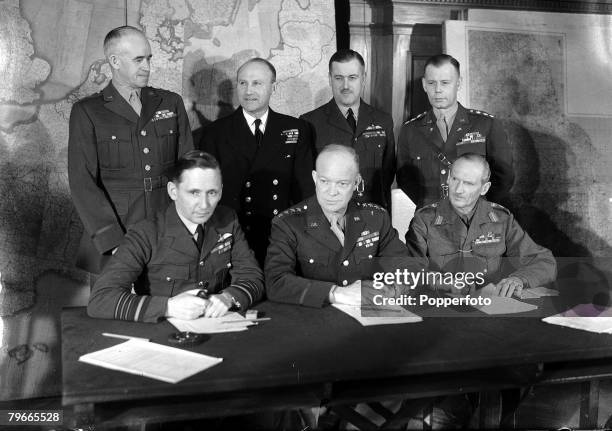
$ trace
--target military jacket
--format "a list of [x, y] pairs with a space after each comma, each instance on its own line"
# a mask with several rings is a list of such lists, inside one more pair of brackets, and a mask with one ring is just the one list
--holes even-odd
[[268, 299], [275, 301], [314, 307], [322, 307], [326, 302], [333, 285], [346, 286], [357, 280], [372, 280], [375, 272], [393, 272], [399, 268], [423, 269], [424, 265], [423, 259], [416, 259], [416, 263], [408, 257], [405, 245], [399, 240], [397, 232], [392, 226], [388, 213], [381, 207], [375, 204], [350, 201], [345, 217], [345, 243], [343, 247], [331, 230], [330, 224], [314, 196], [278, 215], [272, 222], [272, 231], [265, 266], [265, 273]]
[[445, 199], [417, 210], [406, 235], [406, 243], [412, 255], [428, 257], [430, 269], [443, 272], [481, 272], [486, 283], [497, 283], [503, 278], [514, 276], [521, 278], [529, 287], [536, 287], [553, 281], [556, 276], [556, 262], [550, 250], [536, 244], [516, 221], [511, 213], [504, 207], [481, 198], [478, 202], [468, 229], [451, 205], [449, 200]]
[[148, 87], [141, 89], [142, 109], [139, 117], [111, 83], [100, 92], [76, 102], [72, 108], [69, 125], [68, 166], [69, 183], [73, 201], [85, 228], [77, 257], [77, 266], [94, 273], [98, 273], [110, 255], [111, 250], [120, 244], [128, 226], [155, 214], [157, 210], [165, 208], [170, 203], [166, 190], [167, 179], [164, 175], [165, 170], [174, 165], [178, 157], [193, 148], [192, 136], [186, 112], [180, 95], [167, 91]]
[[213, 122], [204, 129], [201, 140], [197, 145], [201, 149], [214, 155], [220, 163], [223, 179], [223, 191], [221, 203], [232, 208], [237, 212], [248, 241], [259, 262], [263, 265], [269, 237], [271, 218], [315, 192], [312, 178], [313, 162], [312, 144], [306, 123], [293, 117], [277, 113], [270, 108], [261, 147], [257, 147], [256, 141], [242, 112], [242, 108], [238, 108], [233, 114]]
[[310, 124], [317, 154], [328, 144], [339, 144], [349, 146], [355, 149], [359, 157], [360, 173], [365, 183], [363, 193], [355, 195], [357, 200], [363, 202], [372, 202], [382, 206], [390, 212], [391, 206], [391, 187], [394, 180], [396, 164], [394, 135], [393, 130], [393, 121], [390, 115], [374, 108], [361, 100], [358, 115], [355, 135], [333, 99], [326, 104], [301, 116]]
[[[118, 250], [111, 258], [95, 284], [88, 305], [88, 313], [91, 317], [150, 322], [159, 321], [166, 313], [168, 298], [192, 289], [201, 289], [210, 294], [215, 294], [226, 290], [237, 300], [243, 311], [263, 296], [263, 275], [244, 237], [234, 211], [219, 205], [205, 225], [203, 246], [200, 253], [192, 236], [177, 214], [174, 203], [164, 211], [159, 212], [154, 220], [144, 220], [130, 228]], [[147, 292], [131, 293], [132, 284], [143, 271], [146, 276]]]
[[459, 156], [466, 153], [476, 153], [485, 156], [490, 164], [492, 185], [489, 194], [490, 200], [503, 202], [512, 186], [514, 180], [512, 147], [500, 123], [486, 112], [464, 108], [460, 103], [455, 118], [445, 143], [437, 126], [433, 110], [429, 110], [408, 121], [402, 126], [398, 142], [398, 158], [397, 181], [398, 185], [418, 207], [435, 202], [442, 198], [442, 185], [447, 183], [450, 164]]

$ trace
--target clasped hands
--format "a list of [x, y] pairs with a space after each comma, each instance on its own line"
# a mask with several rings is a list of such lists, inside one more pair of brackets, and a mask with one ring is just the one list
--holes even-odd
[[224, 292], [217, 294], [213, 294], [204, 299], [196, 295], [200, 289], [194, 289], [182, 293], [168, 299], [167, 306], [166, 317], [172, 317], [185, 320], [190, 320], [202, 317], [219, 317], [225, 315], [232, 305], [232, 298], [228, 293]]

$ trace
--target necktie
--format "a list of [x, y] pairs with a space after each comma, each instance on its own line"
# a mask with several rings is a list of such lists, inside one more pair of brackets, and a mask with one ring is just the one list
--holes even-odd
[[202, 247], [204, 238], [204, 230], [202, 225], [198, 224], [196, 231], [197, 237], [195, 240], [198, 250], [199, 251], [201, 252]]
[[344, 246], [344, 234], [339, 224], [339, 216], [335, 214], [331, 216], [331, 220], [330, 222], [331, 226], [330, 228], [335, 235], [338, 239], [342, 246]]
[[437, 125], [441, 135], [442, 135], [443, 140], [446, 142], [448, 135], [448, 125], [446, 121], [445, 115], [441, 115], [438, 119], [437, 121]]
[[139, 97], [138, 93], [135, 90], [130, 93], [129, 100], [129, 102], [132, 107], [136, 113], [140, 116], [141, 111], [142, 107], [142, 104]]
[[263, 134], [260, 128], [261, 123], [261, 119], [257, 118], [254, 123], [255, 125], [255, 129], [254, 133], [256, 141], [258, 148], [261, 147], [262, 142], [263, 138]]
[[354, 116], [354, 114], [351, 108], [349, 108], [347, 112], [347, 116], [346, 118], [353, 132], [354, 135], [356, 131], [356, 120]]

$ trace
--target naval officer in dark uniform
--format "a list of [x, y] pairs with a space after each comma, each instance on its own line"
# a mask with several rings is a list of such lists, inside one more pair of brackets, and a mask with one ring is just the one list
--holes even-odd
[[[218, 205], [222, 192], [222, 178], [217, 161], [209, 154], [194, 150], [178, 160], [176, 166], [170, 170], [167, 191], [173, 203], [150, 220], [143, 220], [130, 228], [116, 254], [112, 257], [95, 284], [88, 305], [88, 314], [93, 317], [136, 321], [155, 322], [165, 317], [192, 319], [202, 316], [219, 317], [231, 309], [244, 310], [260, 299], [263, 293], [263, 275], [245, 239], [234, 211]], [[145, 268], [146, 290], [136, 295], [131, 290], [132, 284]]]
[[[481, 273], [481, 286], [491, 283], [491, 292], [503, 296], [510, 296], [514, 293], [520, 294], [523, 288], [542, 286], [554, 280], [556, 275], [556, 262], [551, 251], [535, 243], [516, 221], [510, 211], [498, 204], [487, 201], [484, 197], [491, 185], [489, 164], [481, 155], [466, 154], [459, 157], [452, 165], [449, 180], [449, 197], [417, 210], [406, 235], [406, 243], [412, 255], [426, 257], [429, 261], [429, 269], [433, 271]], [[450, 286], [432, 286], [446, 290], [455, 290]]]
[[491, 167], [492, 186], [488, 196], [492, 201], [502, 203], [506, 201], [514, 180], [512, 147], [500, 123], [489, 114], [483, 111], [465, 108], [457, 102], [457, 93], [461, 83], [459, 64], [455, 58], [445, 54], [441, 54], [427, 59], [422, 84], [432, 108], [405, 123], [402, 127], [398, 141], [398, 160], [397, 181], [398, 185], [418, 207], [437, 201], [449, 194], [447, 181], [450, 164], [461, 154], [476, 153], [486, 157]]
[[104, 51], [112, 72], [112, 82], [100, 92], [79, 101], [73, 105], [69, 123], [68, 168], [70, 189], [73, 201], [85, 228], [77, 257], [77, 266], [93, 273], [99, 273], [107, 259], [121, 242], [128, 226], [149, 217], [170, 202], [165, 191], [167, 180], [163, 172], [173, 165], [179, 156], [193, 148], [191, 131], [182, 99], [175, 93], [147, 86], [150, 71], [151, 49], [148, 41], [138, 29], [126, 26], [109, 31], [104, 41]]
[[390, 211], [391, 207], [391, 186], [394, 179], [396, 166], [395, 145], [393, 130], [393, 121], [390, 115], [375, 108], [363, 101], [361, 97], [365, 84], [366, 73], [364, 60], [360, 54], [350, 49], [337, 51], [329, 60], [329, 80], [334, 99], [316, 109], [305, 114], [301, 117], [310, 123], [317, 154], [328, 144], [342, 144], [354, 148], [359, 156], [362, 182], [359, 186], [355, 197], [357, 201], [375, 203]]
[[[392, 272], [399, 268], [418, 272], [426, 266], [423, 259], [408, 258], [406, 247], [399, 239], [386, 210], [376, 204], [357, 202], [351, 198], [359, 182], [359, 161], [355, 150], [350, 147], [333, 144], [325, 147], [317, 157], [316, 170], [312, 174], [316, 189], [316, 195], [283, 212], [273, 220], [272, 229], [265, 267], [267, 295], [270, 300], [319, 308], [330, 303], [361, 305], [362, 280], [372, 280], [375, 272]], [[364, 289], [371, 286], [364, 282]]]
[[275, 87], [276, 71], [272, 64], [261, 58], [254, 58], [244, 63], [237, 71], [237, 94], [241, 106], [231, 115], [217, 120], [204, 128], [201, 141], [197, 144], [199, 148], [210, 153], [216, 157], [224, 174], [224, 191], [221, 203], [232, 208], [237, 212], [247, 239], [259, 262], [263, 267], [270, 229], [271, 219], [282, 211], [313, 193], [314, 189], [310, 175], [313, 167], [313, 154], [307, 126], [302, 120], [275, 112], [269, 108], [269, 101]]

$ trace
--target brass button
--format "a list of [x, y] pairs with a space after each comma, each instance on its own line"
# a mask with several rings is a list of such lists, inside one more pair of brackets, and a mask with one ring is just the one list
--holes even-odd
[[171, 128], [169, 131], [169, 135], [170, 133], [172, 135], [174, 132]]
[[278, 214], [278, 210], [276, 209], [274, 209], [273, 212], [274, 215], [277, 215]]
[[116, 140], [116, 136], [114, 135], [112, 135], [111, 138], [112, 140]]
[[146, 136], [147, 134], [146, 130], [142, 130], [141, 133], [142, 136]]
[[278, 181], [279, 180], [275, 179], [272, 181], [273, 185], [278, 185]]
[[200, 261], [199, 264], [200, 266], [204, 266], [204, 261]]
[[247, 203], [251, 202], [251, 197], [249, 196], [248, 195], [245, 199], [245, 200]]
[[147, 164], [148, 165], [145, 165], [144, 169], [146, 170], [144, 171], [149, 171], [151, 170], [151, 166]]
[[344, 286], [348, 285], [348, 281], [347, 280], [343, 280], [342, 283], [343, 287]]
[[201, 280], [198, 284], [199, 286], [203, 286], [204, 284], [203, 280], [202, 282]]
[[252, 214], [252, 212], [250, 211], [246, 211], [246, 215], [248, 216], [251, 216]]
[[276, 194], [272, 196], [272, 198], [273, 200], [277, 200], [278, 198], [278, 194], [277, 196]]
[[246, 187], [249, 188], [251, 187], [251, 182], [249, 181], [248, 180], [245, 184]]
[[445, 170], [447, 169], [442, 169], [441, 172], [442, 175], [445, 175], [447, 171]]
[[148, 154], [150, 150], [148, 150], [150, 149], [146, 147], [143, 149], [143, 153], [146, 154]]
[[344, 262], [342, 263], [344, 266], [348, 266], [349, 265], [349, 261], [348, 260], [344, 260], [346, 261], [342, 261]]
[[314, 259], [310, 258], [312, 259], [309, 259], [309, 263], [312, 263], [310, 264], [314, 263]]
[[172, 278], [170, 277], [166, 277], [166, 280], [169, 282], [173, 281], [172, 280]]

